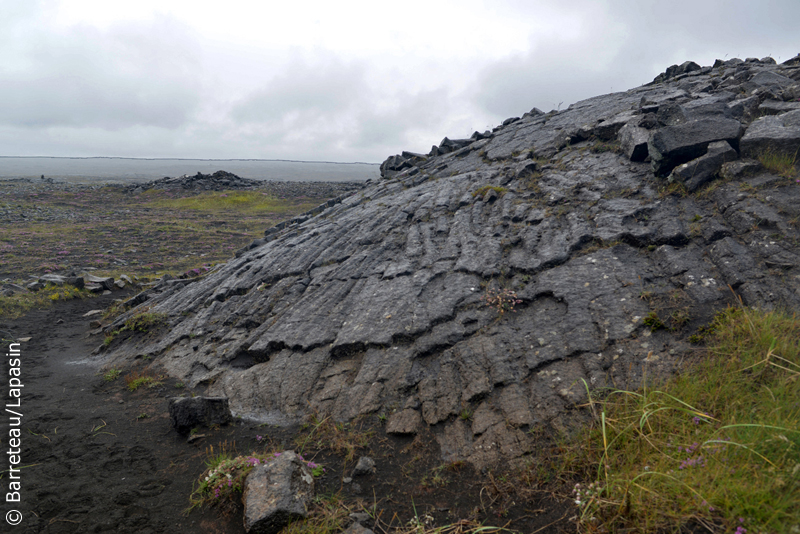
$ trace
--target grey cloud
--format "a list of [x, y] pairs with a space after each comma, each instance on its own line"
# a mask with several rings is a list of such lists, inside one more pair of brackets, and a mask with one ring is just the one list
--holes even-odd
[[13, 41], [13, 35], [6, 35], [1, 45], [14, 53], [0, 73], [0, 123], [13, 126], [30, 127], [79, 126], [118, 129], [136, 125], [144, 125], [174, 128], [188, 121], [199, 103], [197, 64], [185, 43], [186, 37], [180, 26], [167, 19], [154, 24], [122, 27], [103, 32], [89, 28], [73, 28], [61, 34], [39, 32], [34, 28], [26, 27], [27, 41]]
[[[800, 2], [772, 1], [757, 3], [748, 1], [720, 2], [701, 2], [686, 0], [670, 2], [636, 0], [609, 3], [607, 7], [582, 20], [580, 37], [573, 40], [530, 35], [531, 46], [528, 52], [504, 59], [486, 67], [480, 73], [472, 96], [477, 105], [500, 118], [518, 115], [535, 106], [547, 110], [605, 93], [630, 89], [647, 82], [671, 64], [689, 60], [711, 65], [715, 58], [755, 55], [786, 59], [799, 52], [791, 47], [796, 45], [796, 21], [800, 19]], [[516, 8], [535, 14], [535, 8], [523, 2], [513, 2]], [[574, 14], [591, 3], [578, 3], [570, 8]]]
[[299, 60], [294, 63], [291, 68], [272, 80], [269, 84], [235, 105], [231, 111], [231, 116], [235, 119], [246, 123], [255, 122], [270, 122], [293, 116], [313, 117], [332, 116], [349, 110], [367, 98], [369, 91], [364, 78], [365, 68], [359, 64], [346, 64], [331, 58], [323, 58], [312, 65]]
[[358, 135], [354, 140], [354, 145], [360, 147], [373, 147], [378, 146], [387, 151], [405, 142], [411, 142], [409, 130], [423, 130], [438, 129], [451, 110], [447, 91], [443, 87], [435, 90], [424, 91], [414, 94], [400, 94], [395, 99], [397, 104], [388, 109], [366, 109], [360, 114]]

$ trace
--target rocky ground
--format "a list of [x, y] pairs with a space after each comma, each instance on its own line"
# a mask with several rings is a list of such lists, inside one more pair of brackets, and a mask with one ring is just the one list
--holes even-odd
[[443, 461], [466, 461], [480, 467], [527, 463], [538, 431], [561, 432], [570, 427], [572, 408], [586, 402], [586, 386], [635, 388], [646, 378], [674, 373], [694, 350], [693, 334], [739, 297], [750, 307], [800, 309], [800, 187], [796, 162], [800, 141], [800, 57], [781, 64], [766, 58], [722, 61], [706, 68], [691, 62], [673, 66], [649, 85], [581, 101], [560, 112], [533, 111], [507, 120], [495, 130], [460, 140], [445, 139], [427, 155], [403, 153], [382, 164], [383, 178], [338, 203], [270, 230], [234, 260], [192, 284], [162, 285], [147, 292], [111, 329], [143, 313], [163, 313], [167, 324], [161, 336], [124, 339], [109, 345], [107, 360], [121, 366], [143, 354], [153, 358], [153, 366], [192, 385], [208, 383], [214, 394], [229, 397], [234, 413], [271, 422], [292, 422], [312, 411], [341, 420], [385, 413], [390, 436], [434, 431]]
[[[244, 533], [241, 505], [196, 508], [188, 514], [189, 497], [208, 461], [221, 451], [237, 454], [301, 448], [305, 456], [325, 465], [326, 473], [318, 482], [318, 509], [335, 502], [345, 526], [353, 521], [348, 514], [357, 512], [364, 525], [378, 533], [406, 526], [416, 518], [432, 527], [473, 520], [529, 532], [544, 527], [548, 529], [569, 528], [574, 510], [567, 505], [568, 484], [545, 484], [551, 475], [536, 465], [537, 472], [476, 471], [469, 464], [441, 462], [433, 433], [410, 436], [385, 436], [386, 419], [377, 414], [362, 418], [344, 428], [345, 439], [308, 440], [309, 427], [267, 425], [241, 419], [220, 428], [203, 428], [189, 439], [172, 429], [168, 415], [168, 397], [202, 395], [208, 386], [191, 387], [174, 378], [158, 375], [158, 385], [129, 390], [128, 381], [149, 366], [147, 358], [108, 381], [110, 367], [91, 354], [104, 342], [92, 321], [102, 320], [102, 314], [85, 315], [134, 296], [139, 289], [129, 286], [109, 293], [62, 302], [29, 313], [17, 319], [0, 319], [4, 355], [10, 339], [21, 342], [23, 394], [22, 400], [21, 503], [3, 503], [2, 516], [14, 509], [21, 513], [22, 523], [2, 531], [33, 533], [112, 532]], [[55, 233], [62, 239], [86, 240], [85, 250], [67, 242], [71, 252], [61, 273], [79, 269], [93, 258], [91, 251], [116, 248], [130, 235], [123, 229], [153, 223], [139, 218], [168, 216], [142, 199], [116, 188], [44, 183], [0, 183], [6, 199], [6, 224], [1, 233], [4, 243], [25, 254], [4, 253], [5, 274], [16, 279], [39, 273]], [[143, 278], [150, 272], [130, 260], [185, 268], [184, 257], [140, 246], [135, 255], [112, 255], [121, 262], [117, 268]], [[274, 185], [290, 206], [305, 206], [347, 193], [347, 189], [282, 183]], [[184, 234], [163, 229], [157, 234], [137, 233], [137, 242], [182, 242], [190, 252], [193, 242], [214, 238], [212, 233], [187, 240]], [[374, 474], [352, 477], [355, 459], [366, 454], [377, 462]], [[232, 211], [212, 215], [222, 228], [239, 224], [242, 216]], [[10, 420], [3, 418], [0, 437], [4, 448], [9, 446]], [[77, 237], [60, 229], [70, 223], [86, 229]], [[351, 459], [340, 443], [358, 443]], [[234, 249], [255, 237], [242, 232]], [[174, 220], [208, 214], [170, 214]], [[8, 384], [3, 382], [2, 397], [8, 399]], [[5, 492], [9, 473], [0, 477]], [[8, 363], [4, 357], [3, 374], [7, 377]], [[168, 194], [157, 190], [156, 200]], [[17, 233], [33, 237], [22, 241]], [[543, 445], [543, 457], [552, 452]], [[254, 225], [255, 216], [243, 224]]]
[[[128, 187], [120, 185], [82, 184], [34, 180], [0, 180], [0, 277], [15, 281], [48, 273], [79, 273], [88, 269], [142, 276], [151, 278], [167, 272], [175, 273], [227, 260], [237, 249], [263, 234], [264, 228], [313, 208], [330, 199], [346, 195], [363, 187], [363, 183], [295, 182], [253, 182], [229, 175], [220, 181], [213, 175], [204, 175], [205, 179], [178, 177], [165, 187], [161, 180]], [[258, 193], [276, 201], [244, 212], [224, 202], [224, 190]], [[206, 205], [201, 209], [175, 207], [176, 202], [193, 198], [207, 198]]]

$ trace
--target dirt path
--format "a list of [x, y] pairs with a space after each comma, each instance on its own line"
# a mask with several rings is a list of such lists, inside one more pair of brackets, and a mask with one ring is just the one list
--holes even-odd
[[[3, 502], [2, 522], [11, 509], [21, 512], [22, 522], [16, 527], [3, 526], [0, 531], [33, 533], [116, 532], [153, 533], [157, 532], [194, 533], [236, 532], [243, 528], [231, 517], [223, 519], [214, 511], [196, 512], [185, 518], [181, 513], [187, 506], [192, 483], [203, 470], [204, 448], [210, 444], [202, 440], [193, 446], [170, 429], [166, 408], [166, 397], [176, 395], [167, 382], [159, 388], [127, 392], [121, 380], [109, 383], [100, 376], [96, 365], [85, 360], [100, 341], [97, 337], [86, 338], [89, 319], [82, 317], [87, 311], [107, 306], [116, 295], [61, 303], [49, 309], [32, 312], [19, 320], [8, 322], [1, 328], [19, 338], [32, 338], [20, 344], [23, 393], [20, 408], [13, 408], [23, 415], [21, 427], [21, 498], [19, 503]], [[9, 449], [9, 430], [13, 423], [5, 412], [2, 423], [2, 449]], [[13, 402], [8, 395], [8, 381], [4, 380], [3, 398], [6, 404]], [[9, 490], [9, 473], [3, 472], [3, 495]], [[4, 376], [8, 376], [8, 358], [4, 358]], [[240, 428], [229, 428], [232, 440]], [[227, 439], [225, 431], [217, 437]], [[4, 343], [4, 355], [9, 344]]]

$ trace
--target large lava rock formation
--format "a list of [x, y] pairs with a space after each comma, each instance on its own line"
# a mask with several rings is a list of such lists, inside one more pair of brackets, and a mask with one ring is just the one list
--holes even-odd
[[433, 432], [445, 459], [466, 459], [480, 465], [522, 457], [531, 449], [532, 428], [561, 425], [569, 408], [586, 399], [586, 386], [636, 387], [644, 377], [671, 372], [693, 348], [687, 338], [739, 295], [746, 306], [800, 308], [798, 253], [800, 194], [796, 171], [763, 165], [764, 156], [791, 161], [800, 147], [800, 56], [779, 66], [771, 58], [721, 61], [708, 68], [689, 62], [671, 67], [650, 84], [625, 92], [599, 96], [550, 113], [535, 110], [469, 139], [445, 140], [426, 155], [407, 153], [390, 157], [382, 166], [383, 179], [271, 230], [229, 262], [202, 279], [165, 282], [132, 300], [135, 306], [108, 328], [114, 330], [132, 315], [147, 310], [168, 315], [169, 329], [158, 337], [138, 336], [108, 350], [106, 362], [122, 363], [146, 355], [167, 372], [192, 385], [209, 383], [209, 394], [228, 397], [234, 414], [277, 423], [292, 421], [312, 411], [344, 420], [364, 414], [388, 414], [387, 433]]

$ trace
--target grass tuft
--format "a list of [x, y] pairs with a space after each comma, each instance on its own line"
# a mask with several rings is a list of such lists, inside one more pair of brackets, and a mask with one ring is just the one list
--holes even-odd
[[797, 177], [798, 171], [796, 167], [797, 159], [797, 151], [792, 155], [771, 151], [766, 151], [759, 155], [757, 159], [767, 170], [782, 177], [789, 179]]
[[156, 375], [146, 369], [144, 370], [136, 370], [129, 373], [125, 378], [126, 385], [128, 390], [133, 392], [140, 388], [145, 386], [149, 388], [152, 388], [162, 384], [162, 377]]
[[188, 209], [209, 212], [229, 212], [234, 211], [238, 213], [257, 214], [266, 212], [279, 213], [289, 211], [292, 207], [283, 201], [260, 191], [226, 191], [222, 192], [211, 192], [182, 198], [153, 200], [150, 205], [159, 208]]
[[335, 422], [329, 417], [321, 419], [316, 415], [311, 415], [309, 419], [303, 426], [303, 430], [295, 440], [296, 449], [300, 455], [309, 448], [319, 451], [327, 449], [337, 454], [344, 454], [345, 462], [351, 462], [355, 457], [356, 451], [367, 447], [374, 433], [373, 429], [364, 429], [363, 421], [356, 420], [352, 422]]
[[70, 286], [57, 286], [49, 284], [44, 288], [37, 292], [27, 291], [9, 295], [0, 295], [0, 318], [13, 319], [20, 317], [32, 309], [38, 309], [46, 307], [55, 302], [69, 300], [77, 298], [85, 298], [95, 296], [86, 289], [80, 289]]
[[500, 196], [504, 195], [508, 191], [509, 190], [503, 187], [497, 186], [486, 185], [479, 188], [472, 193], [473, 198], [482, 197], [490, 190], [492, 190]]

